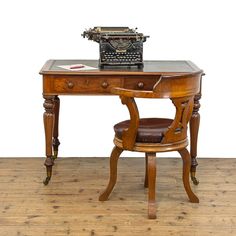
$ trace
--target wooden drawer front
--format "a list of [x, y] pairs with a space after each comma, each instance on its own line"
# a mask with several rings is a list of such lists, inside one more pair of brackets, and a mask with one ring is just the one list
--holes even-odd
[[153, 87], [160, 77], [160, 76], [156, 75], [158, 76], [153, 77], [153, 76], [134, 76], [125, 77], [124, 80], [123, 87], [128, 89], [143, 90], [153, 90]]
[[112, 87], [120, 87], [121, 85], [121, 79], [119, 78], [109, 78], [101, 77], [103, 78], [95, 77], [88, 77], [90, 78], [84, 77], [71, 77], [67, 78], [63, 77], [65, 78], [56, 78], [52, 80], [51, 81], [51, 92], [59, 93], [64, 94], [74, 94], [72, 93], [81, 94], [109, 94]]

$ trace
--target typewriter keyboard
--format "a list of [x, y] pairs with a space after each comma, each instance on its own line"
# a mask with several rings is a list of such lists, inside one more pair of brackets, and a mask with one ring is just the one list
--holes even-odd
[[106, 52], [102, 54], [102, 56], [101, 61], [113, 64], [122, 64], [137, 63], [141, 61], [143, 61], [142, 60], [141, 56], [139, 52], [130, 52], [122, 53], [110, 52]]

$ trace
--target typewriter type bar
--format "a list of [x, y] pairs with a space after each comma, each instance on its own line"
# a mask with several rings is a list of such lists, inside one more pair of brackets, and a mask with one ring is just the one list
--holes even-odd
[[134, 66], [143, 67], [143, 44], [149, 36], [145, 36], [141, 33], [136, 32], [136, 29], [131, 29], [128, 27], [95, 27], [83, 32], [82, 36], [99, 43], [99, 50], [100, 54], [99, 63], [100, 67], [109, 66]]

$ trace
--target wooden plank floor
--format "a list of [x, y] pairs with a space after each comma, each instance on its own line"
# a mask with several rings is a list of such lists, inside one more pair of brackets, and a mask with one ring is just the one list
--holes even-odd
[[50, 236], [59, 235], [82, 235], [95, 236], [99, 235], [106, 236], [127, 235], [131, 236], [159, 235], [163, 236], [167, 235], [190, 236], [218, 235], [222, 236], [236, 235], [236, 159], [199, 159], [198, 175], [200, 180], [199, 186], [193, 186], [194, 191], [200, 199], [200, 204], [189, 203], [183, 188], [181, 178], [181, 170], [182, 164], [181, 159], [163, 158], [158, 159], [157, 165], [157, 220], [147, 220], [147, 190], [143, 189], [144, 169], [144, 158], [120, 158], [118, 182], [108, 202], [98, 202], [99, 193], [107, 185], [109, 158], [66, 158], [57, 160], [53, 170], [53, 178], [48, 186], [44, 186], [42, 182], [45, 172], [42, 159], [24, 158], [4, 159], [0, 158], [0, 236], [46, 235]]

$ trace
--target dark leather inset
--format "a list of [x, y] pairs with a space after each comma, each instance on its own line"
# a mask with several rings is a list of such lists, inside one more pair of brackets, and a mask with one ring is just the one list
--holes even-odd
[[[158, 118], [144, 118], [139, 120], [139, 125], [136, 140], [136, 142], [149, 143], [160, 143], [162, 139], [163, 135], [163, 134], [171, 124], [173, 121], [172, 119]], [[122, 134], [123, 130], [128, 128], [130, 123], [130, 120], [126, 120], [116, 124], [114, 127], [115, 135], [120, 139], [122, 139]]]

